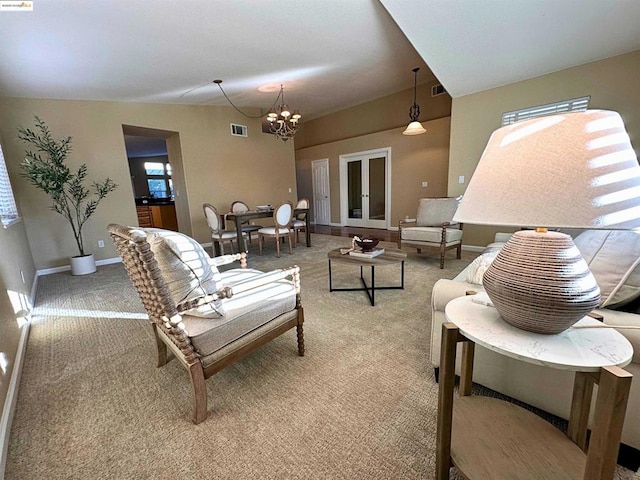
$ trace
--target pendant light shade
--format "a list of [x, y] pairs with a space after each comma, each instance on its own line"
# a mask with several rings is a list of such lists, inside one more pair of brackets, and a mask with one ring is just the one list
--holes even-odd
[[406, 128], [403, 132], [403, 135], [416, 135], [421, 134], [426, 132], [426, 130], [419, 121], [412, 121]]
[[414, 101], [410, 108], [409, 112], [411, 121], [407, 127], [403, 132], [403, 135], [415, 135], [422, 134], [426, 132], [426, 130], [419, 121], [418, 119], [420, 112], [419, 107], [416, 102], [417, 78], [417, 72], [419, 71], [419, 67], [417, 67], [412, 70], [414, 73]]

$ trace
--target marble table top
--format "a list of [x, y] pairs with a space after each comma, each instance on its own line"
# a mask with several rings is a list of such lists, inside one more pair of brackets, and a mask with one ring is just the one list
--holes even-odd
[[[483, 304], [490, 303], [486, 292], [475, 296], [459, 297], [448, 303], [445, 309], [447, 321], [454, 323], [466, 337], [480, 345], [504, 355], [530, 363], [565, 370], [587, 372], [595, 372], [605, 366], [615, 366], [624, 367], [632, 361], [633, 349], [629, 341], [613, 328], [570, 328], [558, 334], [549, 335], [530, 332], [515, 327], [502, 320], [495, 307]], [[602, 325], [602, 323], [590, 317], [585, 317], [574, 325]]]

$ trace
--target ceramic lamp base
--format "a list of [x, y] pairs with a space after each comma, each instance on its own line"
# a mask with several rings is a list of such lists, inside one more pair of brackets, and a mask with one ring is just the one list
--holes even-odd
[[483, 284], [487, 293], [503, 319], [513, 326], [536, 333], [553, 334], [564, 331], [592, 310], [597, 307], [600, 301], [600, 290], [585, 261], [569, 235], [556, 232], [519, 231], [515, 233], [502, 249], [485, 273], [483, 279]]

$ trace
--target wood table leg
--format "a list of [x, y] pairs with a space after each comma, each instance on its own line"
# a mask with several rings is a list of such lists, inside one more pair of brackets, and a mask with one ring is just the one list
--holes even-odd
[[235, 221], [236, 226], [237, 240], [239, 252], [248, 252], [247, 245], [242, 233], [242, 217], [236, 214]]
[[632, 375], [619, 367], [605, 367], [600, 370], [599, 386], [594, 415], [594, 423], [591, 437], [589, 443], [589, 450], [583, 480], [614, 479], [617, 458], [632, 379]]
[[576, 372], [575, 375], [573, 393], [567, 435], [584, 451], [586, 451], [587, 443], [587, 431], [593, 388], [595, 381], [593, 377], [588, 373], [584, 372]]
[[475, 347], [475, 343], [467, 341], [462, 344], [462, 360], [459, 391], [461, 396], [466, 396], [471, 395], [472, 389], [472, 382], [473, 366]]
[[459, 330], [453, 323], [443, 323], [442, 329], [439, 388], [437, 422], [436, 453], [436, 480], [448, 480], [451, 463], [451, 440], [453, 413], [453, 403], [455, 380], [455, 364], [456, 352]]

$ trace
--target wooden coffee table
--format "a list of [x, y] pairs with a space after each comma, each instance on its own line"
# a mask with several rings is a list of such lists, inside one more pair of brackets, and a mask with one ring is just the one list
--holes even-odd
[[[395, 249], [390, 249], [385, 247], [385, 252], [377, 257], [371, 258], [358, 257], [347, 254], [341, 254], [340, 248], [332, 250], [328, 253], [329, 273], [329, 291], [365, 291], [369, 299], [372, 306], [375, 306], [375, 290], [404, 289], [404, 264], [407, 254]], [[360, 266], [360, 279], [363, 286], [351, 288], [334, 288], [332, 282], [332, 261], [335, 262]], [[399, 286], [376, 286], [375, 281], [375, 267], [396, 264], [401, 263], [401, 274]], [[363, 270], [366, 266], [370, 267], [371, 273], [371, 285], [368, 287], [363, 274]]]

